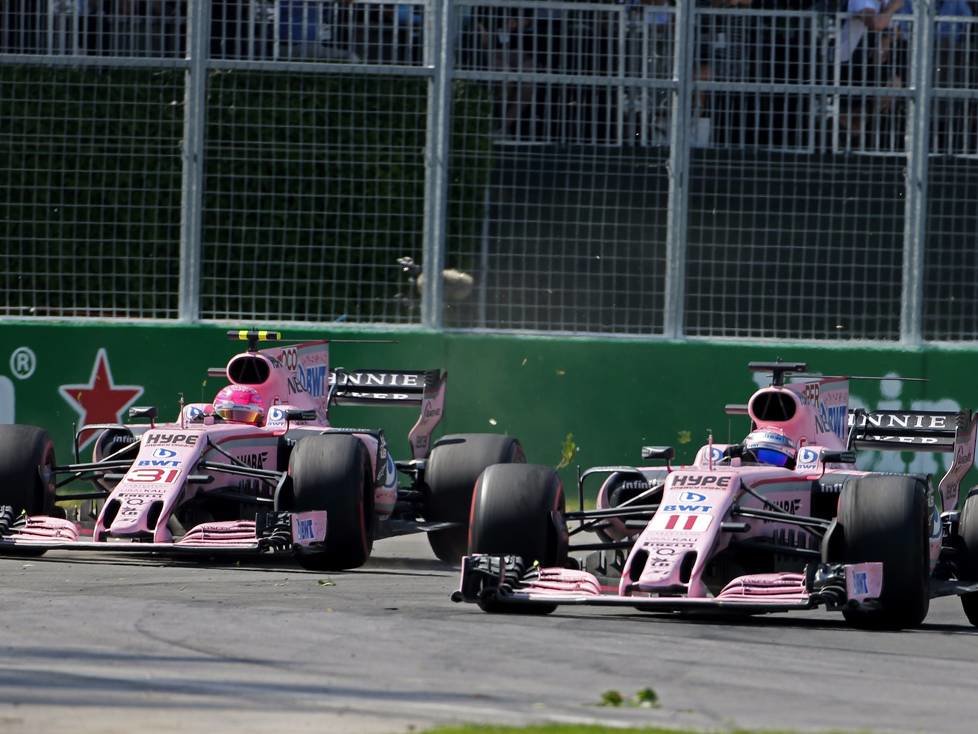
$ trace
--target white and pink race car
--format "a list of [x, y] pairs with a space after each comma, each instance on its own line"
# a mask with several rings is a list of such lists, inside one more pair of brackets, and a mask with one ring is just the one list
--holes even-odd
[[[749, 415], [752, 430], [741, 444], [707, 443], [689, 466], [671, 467], [672, 448], [643, 447], [642, 458], [665, 461], [665, 466], [591, 468], [578, 474], [579, 511], [567, 511], [560, 479], [552, 468], [535, 465], [490, 466], [478, 480], [473, 498], [468, 556], [463, 559], [460, 587], [452, 599], [477, 603], [485, 612], [545, 614], [564, 604], [639, 608], [644, 611], [758, 614], [823, 607], [840, 611], [852, 625], [879, 628], [914, 627], [925, 619], [931, 597], [960, 594], [968, 621], [978, 626], [978, 490], [971, 492], [958, 512], [959, 484], [975, 460], [976, 418], [971, 412], [947, 413], [848, 410], [848, 378], [806, 375], [804, 363], [750, 363], [750, 369], [772, 373], [771, 385], [755, 392], [746, 405], [727, 405], [727, 413]], [[928, 476], [875, 473], [856, 470], [854, 449], [952, 452], [952, 464], [935, 491]], [[585, 483], [594, 476], [601, 479], [595, 510], [584, 510]], [[589, 531], [598, 542], [569, 543]], [[568, 555], [569, 550], [587, 553], [581, 562]]]
[[[293, 552], [302, 566], [312, 569], [348, 569], [366, 562], [374, 540], [403, 533], [426, 532], [436, 557], [456, 564], [466, 548], [472, 489], [476, 478], [491, 464], [525, 461], [518, 439], [495, 434], [457, 434], [430, 441], [444, 411], [446, 375], [440, 371], [330, 369], [328, 340], [287, 342], [276, 332], [231, 331], [230, 338], [248, 341], [247, 350], [208, 374], [229, 381], [212, 403], [182, 403], [175, 422], [157, 423], [155, 408], [131, 408], [128, 417], [141, 423], [85, 425], [76, 434], [74, 464], [58, 465], [49, 433], [37, 426], [0, 425], [0, 555], [38, 555], [52, 549], [93, 550], [132, 553], [189, 553], [206, 555]], [[382, 429], [333, 427], [328, 415], [335, 404], [398, 405], [420, 407], [420, 416], [408, 435], [412, 458], [395, 462]], [[77, 506], [91, 500], [97, 509], [92, 527], [78, 521]], [[91, 441], [91, 461], [81, 462], [78, 444]], [[280, 342], [274, 347], [258, 350], [258, 341]], [[90, 480], [92, 488], [78, 491], [80, 480]]]

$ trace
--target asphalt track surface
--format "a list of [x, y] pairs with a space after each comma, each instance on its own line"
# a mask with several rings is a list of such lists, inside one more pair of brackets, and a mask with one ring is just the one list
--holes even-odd
[[[848, 629], [840, 615], [820, 612], [768, 616], [741, 622], [690, 619], [602, 609], [564, 608], [549, 617], [492, 616], [448, 599], [456, 584], [456, 572], [434, 560], [422, 536], [378, 542], [372, 562], [358, 571], [330, 574], [307, 572], [283, 562], [212, 565], [83, 553], [52, 552], [38, 559], [0, 558], [2, 641], [0, 668], [0, 733], [260, 732], [404, 732], [442, 723], [469, 722], [516, 724], [537, 721], [596, 722], [725, 730], [736, 728], [789, 728], [801, 731], [974, 732], [978, 729], [978, 639], [955, 598], [935, 600], [925, 626], [907, 633], [872, 633]], [[659, 709], [597, 707], [603, 691], [617, 690], [627, 697], [648, 686], [661, 698]]]

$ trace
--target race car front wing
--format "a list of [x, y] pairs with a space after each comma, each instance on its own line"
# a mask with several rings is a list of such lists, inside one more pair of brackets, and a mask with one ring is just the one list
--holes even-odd
[[670, 589], [658, 595], [642, 594], [622, 595], [603, 587], [597, 577], [585, 571], [573, 569], [528, 567], [522, 558], [515, 556], [472, 555], [463, 557], [459, 589], [452, 595], [452, 601], [477, 603], [485, 611], [520, 611], [521, 606], [566, 604], [639, 608], [646, 611], [729, 612], [756, 614], [812, 609], [822, 605], [831, 610], [860, 606], [872, 607], [882, 591], [882, 564], [875, 562], [851, 564], [811, 564], [801, 573], [768, 573], [747, 575], [733, 579], [714, 597], [695, 597], [684, 595], [685, 588]]
[[297, 546], [312, 547], [324, 544], [327, 530], [326, 511], [257, 513], [255, 520], [238, 520], [203, 523], [192, 528], [179, 539], [171, 543], [141, 542], [133, 539], [115, 538], [97, 542], [84, 539], [80, 526], [66, 519], [49, 516], [14, 516], [10, 506], [0, 506], [0, 553], [5, 549], [44, 550], [85, 550], [137, 554], [158, 553], [169, 554], [192, 553], [205, 553], [209, 555], [230, 554], [238, 555], [290, 552]]

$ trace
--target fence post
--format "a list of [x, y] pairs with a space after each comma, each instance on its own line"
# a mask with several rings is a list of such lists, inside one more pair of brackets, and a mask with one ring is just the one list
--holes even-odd
[[422, 264], [423, 278], [421, 309], [422, 326], [439, 330], [443, 324], [443, 291], [442, 276], [445, 260], [448, 194], [448, 174], [451, 139], [451, 96], [453, 53], [453, 20], [454, 0], [427, 0], [424, 46], [425, 64], [432, 72], [428, 84], [427, 124], [425, 154], [425, 185]]
[[664, 336], [678, 339], [683, 336], [688, 221], [689, 133], [691, 118], [693, 45], [695, 41], [694, 12], [693, 2], [680, 2], [676, 4], [673, 79], [676, 85], [673, 92], [670, 137], [670, 155], [668, 164], [669, 182], [667, 221], [664, 302]]
[[913, 88], [908, 117], [905, 221], [900, 326], [901, 344], [913, 346], [922, 342], [924, 258], [927, 222], [929, 127], [931, 111], [934, 47], [934, 3], [919, 2], [914, 4], [914, 28], [910, 78]]
[[201, 252], [206, 110], [206, 92], [210, 36], [210, 0], [189, 0], [190, 11], [187, 20], [187, 51], [190, 63], [185, 74], [184, 109], [184, 126], [181, 156], [182, 167], [181, 221], [180, 225], [178, 314], [181, 321], [193, 322], [199, 320], [201, 309]]

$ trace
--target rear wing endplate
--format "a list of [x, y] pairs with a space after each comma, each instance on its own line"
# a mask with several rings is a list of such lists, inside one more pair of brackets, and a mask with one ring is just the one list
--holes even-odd
[[409, 433], [413, 458], [420, 459], [426, 456], [431, 442], [430, 437], [443, 416], [447, 373], [440, 370], [411, 371], [407, 370], [351, 370], [335, 369], [330, 374], [331, 403], [337, 405], [420, 406], [420, 417]]
[[904, 451], [919, 451], [953, 453], [952, 464], [939, 484], [945, 510], [954, 510], [957, 505], [960, 483], [974, 464], [978, 416], [971, 410], [954, 412], [904, 411], [869, 411], [859, 409], [848, 412], [849, 430], [847, 448]]

